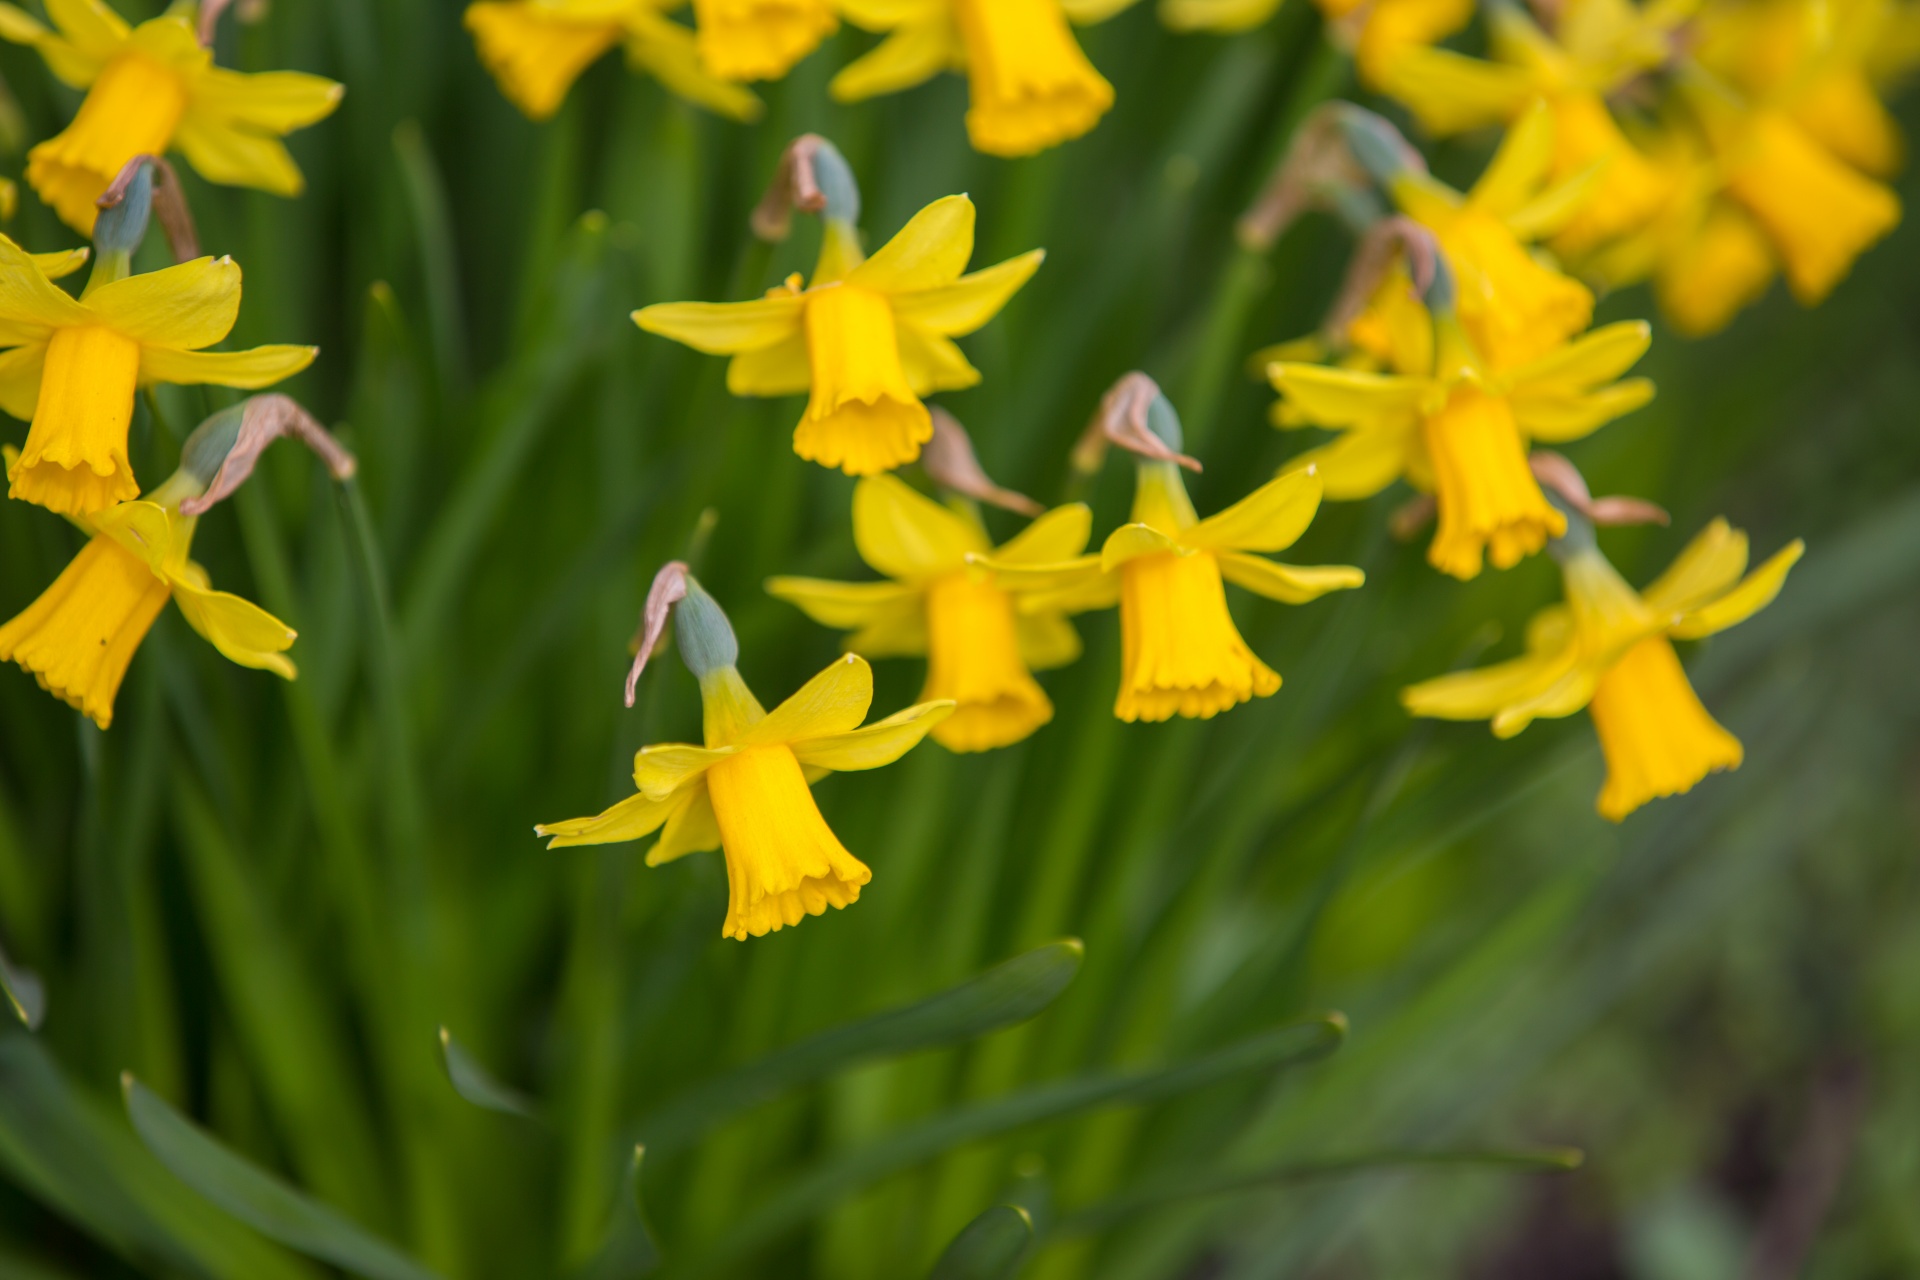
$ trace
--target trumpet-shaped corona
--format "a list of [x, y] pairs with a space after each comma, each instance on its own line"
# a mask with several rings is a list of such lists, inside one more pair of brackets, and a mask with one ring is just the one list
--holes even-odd
[[1589, 708], [1608, 769], [1596, 806], [1603, 816], [1617, 822], [1651, 799], [1683, 793], [1714, 771], [1736, 768], [1742, 761], [1742, 745], [1707, 713], [1681, 667], [1671, 641], [1708, 636], [1746, 619], [1772, 601], [1804, 549], [1797, 540], [1743, 578], [1748, 562], [1748, 538], [1718, 519], [1697, 537], [1667, 572], [1643, 593], [1636, 593], [1602, 556], [1583, 522], [1560, 546], [1567, 602], [1539, 612], [1528, 628], [1525, 655], [1476, 671], [1450, 674], [1403, 690], [1402, 701], [1414, 715], [1460, 720], [1489, 719], [1496, 736], [1512, 738], [1537, 718], [1559, 718]]
[[855, 544], [865, 562], [892, 581], [860, 584], [791, 577], [773, 578], [768, 592], [797, 606], [821, 624], [850, 630], [846, 647], [869, 657], [926, 655], [927, 675], [920, 702], [952, 701], [955, 711], [931, 730], [935, 740], [956, 753], [988, 750], [1021, 741], [1053, 718], [1053, 705], [1031, 672], [1069, 664], [1081, 652], [1078, 637], [1060, 610], [1021, 611], [1014, 575], [996, 573], [968, 559], [992, 556], [1005, 563], [1028, 565], [1079, 555], [1091, 529], [1087, 507], [1075, 503], [1044, 514], [996, 552], [973, 507], [961, 501], [942, 507], [890, 475], [864, 478], [854, 491]]
[[824, 821], [793, 750], [783, 743], [746, 749], [715, 764], [707, 773], [706, 782], [727, 865], [730, 903], [722, 931], [725, 936], [743, 940], [799, 923], [802, 918], [853, 903], [872, 871], [847, 851]]
[[245, 74], [217, 67], [195, 33], [192, 10], [177, 8], [132, 28], [105, 3], [51, 5], [51, 29], [13, 5], [0, 5], [0, 37], [37, 48], [58, 78], [88, 93], [69, 128], [29, 152], [26, 180], [69, 226], [90, 235], [98, 212], [95, 202], [133, 156], [178, 150], [211, 183], [252, 187], [288, 197], [303, 190], [303, 177], [280, 138], [328, 117], [341, 99], [341, 84], [295, 71]]
[[949, 196], [926, 207], [871, 258], [861, 257], [854, 228], [832, 219], [813, 280], [804, 290], [797, 275], [762, 299], [734, 304], [674, 303], [655, 305], [633, 313], [639, 327], [713, 354], [731, 355], [728, 386], [738, 396], [780, 396], [807, 392], [809, 402], [793, 437], [798, 455], [858, 476], [881, 472], [914, 460], [933, 431], [922, 396], [975, 385], [981, 377], [952, 341], [985, 325], [1038, 268], [1044, 252], [1036, 250], [989, 268], [962, 275], [972, 251], [975, 211], [966, 196]]
[[1484, 551], [1498, 568], [1505, 569], [1543, 548], [1548, 538], [1565, 532], [1565, 520], [1546, 500], [1528, 467], [1525, 447], [1511, 407], [1505, 399], [1466, 385], [1453, 391], [1443, 408], [1422, 420], [1421, 435], [1433, 476], [1440, 523], [1429, 556], [1442, 572], [1464, 579], [1478, 575]]
[[1213, 555], [1164, 552], [1130, 558], [1120, 568], [1120, 602], [1122, 636], [1121, 685], [1114, 712], [1122, 721], [1161, 721], [1173, 717], [1208, 718], [1256, 697], [1272, 696], [1280, 687], [1282, 678], [1256, 656], [1244, 642], [1228, 611], [1220, 567]]
[[837, 29], [838, 23], [829, 0], [695, 0], [697, 47], [706, 69], [721, 79], [739, 81], [779, 79]]

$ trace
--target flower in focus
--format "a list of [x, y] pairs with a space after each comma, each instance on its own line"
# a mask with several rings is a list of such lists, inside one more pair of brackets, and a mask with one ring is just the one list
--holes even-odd
[[[197, 495], [203, 485], [181, 473], [143, 500], [122, 503], [75, 521], [92, 536], [77, 556], [37, 600], [0, 628], [0, 661], [15, 661], [43, 687], [107, 729], [111, 722], [116, 694], [135, 651], [161, 609], [171, 597], [192, 628], [232, 662], [294, 679], [295, 666], [285, 655], [297, 633], [264, 610], [238, 596], [214, 590], [204, 569], [188, 557], [198, 517], [181, 514], [179, 500]], [[9, 472], [20, 466], [14, 450], [7, 448]]]
[[867, 477], [856, 486], [853, 507], [854, 540], [864, 562], [893, 581], [878, 583], [846, 583], [780, 576], [767, 582], [768, 592], [799, 607], [818, 623], [852, 631], [845, 646], [867, 657], [926, 655], [929, 668], [920, 701], [952, 700], [956, 710], [931, 731], [934, 739], [955, 752], [982, 751], [1018, 742], [1052, 719], [1054, 707], [1030, 672], [1068, 665], [1080, 655], [1080, 639], [1060, 610], [1018, 611], [1016, 593], [996, 572], [969, 562], [969, 557], [989, 558], [999, 564], [1028, 565], [1059, 562], [1081, 555], [1090, 533], [1090, 512], [1080, 503], [1048, 511], [996, 552], [974, 506], [957, 499], [943, 507], [890, 475]]
[[950, 702], [922, 703], [862, 728], [872, 697], [871, 669], [863, 658], [848, 653], [769, 713], [762, 708], [736, 670], [737, 645], [724, 615], [696, 581], [686, 576], [685, 595], [674, 608], [680, 651], [701, 684], [705, 745], [667, 744], [644, 748], [635, 757], [636, 794], [594, 817], [541, 825], [535, 829], [553, 847], [624, 842], [662, 832], [645, 861], [654, 867], [690, 853], [722, 849], [728, 870], [729, 906], [721, 932], [731, 938], [757, 937], [856, 901], [872, 872], [843, 847], [821, 815], [810, 790], [812, 780], [829, 772], [870, 769], [891, 763], [913, 747], [954, 708]]
[[[758, 97], [732, 80], [754, 77], [741, 68], [771, 66], [775, 56], [803, 57], [832, 26], [817, 0], [782, 4], [775, 0], [701, 0], [700, 11], [714, 10], [714, 25], [698, 34], [664, 16], [684, 0], [477, 0], [465, 10], [464, 23], [473, 36], [479, 58], [509, 100], [531, 119], [546, 120], [557, 112], [575, 81], [589, 66], [619, 44], [631, 69], [648, 73], [676, 95], [738, 121], [756, 119], [764, 108]], [[797, 30], [810, 24], [816, 29], [812, 44], [801, 45]], [[708, 63], [711, 56], [730, 70], [725, 72]]]
[[[1286, 604], [1303, 604], [1329, 592], [1362, 586], [1365, 574], [1351, 566], [1294, 566], [1265, 558], [1292, 545], [1308, 527], [1320, 504], [1320, 478], [1306, 470], [1277, 478], [1223, 512], [1199, 520], [1174, 462], [1142, 457], [1138, 463], [1132, 521], [1110, 534], [1100, 553], [1051, 564], [1012, 563], [1004, 556], [978, 559], [1015, 590], [1021, 610], [1073, 612], [1120, 606], [1122, 635], [1121, 682], [1114, 713], [1124, 721], [1205, 718], [1278, 690], [1282, 679], [1247, 646], [1227, 609], [1225, 581]], [[1156, 435], [1177, 450], [1178, 426], [1163, 396], [1151, 410]]]
[[1513, 737], [1536, 718], [1558, 718], [1589, 707], [1607, 762], [1607, 777], [1596, 806], [1603, 816], [1617, 822], [1651, 799], [1685, 792], [1711, 772], [1739, 767], [1742, 745], [1709, 715], [1685, 676], [1671, 641], [1704, 637], [1743, 621], [1772, 601], [1804, 547], [1797, 539], [1747, 576], [1748, 538], [1716, 519], [1644, 593], [1635, 593], [1599, 551], [1588, 528], [1577, 529], [1560, 548], [1567, 601], [1538, 613], [1527, 628], [1527, 654], [1480, 670], [1443, 676], [1405, 689], [1402, 701], [1414, 715], [1462, 720], [1488, 719], [1499, 738]]
[[145, 274], [114, 278], [114, 259], [123, 267], [127, 255], [101, 252], [92, 278], [78, 300], [53, 284], [41, 262], [0, 236], [0, 344], [12, 348], [0, 353], [0, 408], [31, 424], [18, 466], [12, 469], [10, 495], [71, 515], [87, 515], [135, 498], [139, 491], [127, 454], [127, 436], [137, 388], [151, 383], [210, 384], [252, 389], [269, 386], [306, 368], [318, 352], [311, 346], [270, 345], [239, 352], [203, 351], [226, 337], [237, 319], [242, 289], [241, 269], [229, 258], [204, 258]]
[[728, 389], [740, 396], [781, 396], [810, 391], [809, 402], [793, 438], [797, 455], [857, 476], [879, 472], [913, 461], [933, 431], [923, 395], [973, 386], [981, 377], [951, 339], [974, 332], [988, 322], [1037, 269], [1045, 253], [1040, 249], [963, 276], [973, 248], [975, 209], [968, 197], [956, 194], [928, 205], [871, 258], [863, 258], [851, 218], [828, 215], [822, 251], [812, 279], [803, 289], [797, 274], [759, 300], [734, 303], [672, 303], [649, 306], [633, 314], [640, 327], [712, 354], [729, 354]]
[[1372, 496], [1399, 478], [1436, 498], [1439, 525], [1427, 556], [1435, 567], [1463, 580], [1478, 575], [1488, 555], [1497, 568], [1508, 568], [1565, 530], [1564, 517], [1548, 503], [1527, 464], [1528, 441], [1563, 442], [1583, 437], [1603, 424], [1648, 402], [1654, 389], [1644, 378], [1614, 382], [1648, 349], [1651, 331], [1645, 322], [1622, 322], [1603, 327], [1505, 373], [1488, 368], [1445, 307], [1426, 325], [1401, 321], [1378, 337], [1394, 374], [1290, 362], [1271, 365], [1268, 376], [1282, 397], [1274, 418], [1280, 427], [1322, 426], [1343, 432], [1338, 439], [1296, 457], [1290, 467], [1317, 469], [1331, 498], [1346, 500]]
[[847, 103], [912, 88], [942, 71], [965, 69], [971, 100], [965, 123], [974, 148], [1001, 156], [1027, 156], [1088, 133], [1113, 104], [1113, 88], [1085, 57], [1068, 23], [1097, 23], [1129, 6], [1134, 0], [839, 0], [842, 14], [858, 27], [887, 34], [881, 45], [840, 72], [830, 86], [834, 98]]
[[329, 116], [339, 102], [344, 86], [321, 77], [295, 72], [241, 73], [214, 66], [211, 52], [199, 42], [190, 5], [131, 27], [100, 0], [49, 0], [50, 29], [14, 5], [0, 3], [0, 38], [34, 47], [60, 81], [87, 94], [68, 129], [31, 149], [26, 180], [67, 224], [87, 235], [93, 231], [97, 201], [131, 158], [141, 154], [161, 155], [176, 147], [202, 177], [213, 183], [252, 187], [285, 196], [298, 195], [305, 181], [280, 138]]

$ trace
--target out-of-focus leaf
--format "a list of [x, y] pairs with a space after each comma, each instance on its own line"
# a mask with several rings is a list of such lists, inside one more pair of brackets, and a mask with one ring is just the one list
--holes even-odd
[[13, 1012], [30, 1031], [37, 1031], [46, 1013], [46, 1000], [44, 983], [34, 971], [15, 965], [0, 950], [0, 993], [4, 995]]
[[658, 1267], [660, 1258], [647, 1217], [641, 1189], [640, 1177], [646, 1150], [644, 1146], [636, 1145], [627, 1166], [620, 1193], [611, 1213], [602, 1242], [590, 1260], [573, 1272], [573, 1280], [629, 1280], [650, 1274]]
[[434, 1280], [436, 1275], [326, 1206], [315, 1201], [226, 1149], [128, 1074], [122, 1084], [128, 1116], [146, 1147], [178, 1178], [209, 1201], [265, 1235], [303, 1253], [373, 1280]]
[[1034, 1235], [1032, 1220], [1025, 1210], [1013, 1205], [1000, 1205], [986, 1211], [969, 1223], [945, 1249], [929, 1274], [929, 1280], [1010, 1280]]
[[774, 1195], [733, 1228], [709, 1256], [690, 1268], [690, 1274], [707, 1274], [885, 1176], [975, 1141], [1002, 1135], [1033, 1124], [1106, 1107], [1143, 1105], [1189, 1093], [1242, 1074], [1276, 1070], [1325, 1058], [1345, 1040], [1347, 1025], [1344, 1015], [1334, 1012], [1271, 1029], [1172, 1067], [1090, 1075], [1049, 1084], [948, 1111], [924, 1123], [823, 1164]]
[[129, 1261], [163, 1264], [165, 1269], [226, 1280], [317, 1280], [317, 1270], [223, 1215], [170, 1176], [116, 1121], [70, 1086], [40, 1040], [21, 1031], [0, 1029], [0, 1164], [8, 1178]]
[[495, 1079], [452, 1035], [448, 1028], [442, 1026], [439, 1030], [442, 1060], [449, 1081], [456, 1092], [467, 1101], [483, 1109], [524, 1118], [535, 1118], [535, 1108], [531, 1099]]
[[1079, 971], [1085, 949], [1078, 939], [1064, 939], [1025, 952], [961, 984], [917, 1002], [823, 1032], [768, 1055], [673, 1099], [641, 1123], [640, 1129], [655, 1151], [682, 1145], [716, 1123], [795, 1086], [824, 1077], [854, 1063], [967, 1040], [1035, 1016], [1063, 992]]

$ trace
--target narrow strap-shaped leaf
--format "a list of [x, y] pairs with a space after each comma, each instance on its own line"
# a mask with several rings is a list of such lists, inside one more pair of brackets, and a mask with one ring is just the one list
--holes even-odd
[[1014, 1205], [1000, 1205], [986, 1211], [969, 1223], [945, 1249], [929, 1274], [929, 1280], [1011, 1280], [1034, 1234], [1033, 1222], [1026, 1210]]
[[1318, 1060], [1333, 1052], [1346, 1037], [1346, 1017], [1330, 1012], [1303, 1022], [1284, 1024], [1189, 1061], [1165, 1068], [1089, 1075], [1045, 1085], [956, 1109], [822, 1164], [764, 1201], [758, 1209], [733, 1227], [714, 1251], [690, 1266], [687, 1275], [707, 1275], [886, 1176], [972, 1142], [1003, 1135], [1026, 1126], [1105, 1107], [1146, 1104], [1188, 1093], [1241, 1074], [1270, 1071]]
[[295, 1250], [373, 1280], [434, 1280], [436, 1275], [326, 1206], [315, 1201], [226, 1149], [127, 1073], [122, 1078], [127, 1114], [148, 1149], [176, 1176], [209, 1201], [269, 1237]]
[[37, 1031], [46, 1013], [46, 998], [44, 983], [33, 971], [12, 964], [4, 953], [0, 951], [0, 992], [13, 1012], [30, 1031]]
[[620, 1194], [612, 1210], [602, 1242], [589, 1261], [571, 1273], [572, 1280], [634, 1280], [652, 1273], [659, 1266], [660, 1258], [646, 1214], [640, 1179], [646, 1148], [636, 1144], [624, 1176]]
[[1577, 1148], [1554, 1147], [1532, 1150], [1488, 1150], [1384, 1151], [1288, 1162], [1244, 1171], [1190, 1171], [1178, 1176], [1161, 1177], [1059, 1218], [1050, 1234], [1089, 1233], [1125, 1222], [1141, 1212], [1187, 1199], [1259, 1189], [1383, 1169], [1425, 1166], [1478, 1166], [1528, 1172], [1566, 1172], [1580, 1167], [1585, 1155]]
[[530, 1119], [536, 1118], [536, 1109], [533, 1101], [518, 1091], [500, 1082], [461, 1045], [443, 1025], [439, 1030], [443, 1066], [452, 1087], [463, 1099], [483, 1109]]
[[640, 1123], [640, 1130], [655, 1153], [685, 1144], [712, 1125], [795, 1086], [824, 1077], [858, 1061], [904, 1054], [915, 1050], [961, 1042], [1033, 1017], [1056, 999], [1077, 975], [1085, 948], [1076, 938], [1053, 942], [1013, 958], [961, 984], [917, 1002], [837, 1027], [797, 1042], [674, 1098]]

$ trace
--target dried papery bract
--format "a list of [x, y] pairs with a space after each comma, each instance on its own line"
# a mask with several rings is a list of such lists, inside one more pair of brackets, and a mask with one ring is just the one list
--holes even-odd
[[218, 23], [225, 10], [230, 7], [232, 0], [202, 0], [199, 16], [197, 33], [200, 42], [204, 47], [212, 48], [216, 36]]
[[1542, 486], [1556, 495], [1597, 526], [1615, 527], [1655, 524], [1665, 526], [1670, 523], [1669, 513], [1658, 505], [1643, 499], [1622, 495], [1594, 498], [1579, 470], [1565, 456], [1550, 450], [1534, 450], [1529, 456], [1529, 468]]
[[1203, 469], [1197, 460], [1168, 446], [1149, 426], [1149, 413], [1162, 394], [1158, 384], [1144, 372], [1134, 371], [1122, 376], [1104, 396], [1098, 410], [1075, 446], [1070, 459], [1074, 472], [1088, 477], [1100, 470], [1108, 444], [1115, 444], [1149, 460], [1174, 463], [1196, 473]]
[[956, 494], [1031, 517], [1039, 516], [1045, 508], [1032, 498], [995, 484], [981, 466], [965, 428], [944, 408], [933, 405], [930, 409], [933, 435], [922, 451], [921, 464], [928, 476], [939, 486]]
[[1370, 303], [1398, 255], [1406, 264], [1416, 297], [1424, 298], [1440, 269], [1439, 249], [1430, 231], [1402, 214], [1377, 219], [1362, 236], [1349, 262], [1346, 278], [1322, 328], [1326, 334], [1342, 336]]
[[1254, 202], [1236, 224], [1237, 240], [1249, 251], [1264, 253], [1305, 213], [1316, 210], [1338, 213], [1351, 223], [1362, 226], [1379, 212], [1377, 200], [1371, 193], [1368, 174], [1352, 154], [1341, 119], [1345, 104], [1333, 103], [1317, 109], [1295, 134], [1284, 158]]
[[186, 262], [202, 256], [195, 222], [177, 173], [163, 156], [143, 154], [130, 159], [96, 203], [102, 212], [118, 207], [124, 200], [137, 174], [146, 166], [152, 166], [151, 211], [160, 224], [176, 264]]
[[827, 198], [820, 185], [815, 166], [816, 157], [826, 141], [820, 135], [808, 133], [797, 138], [782, 152], [775, 174], [764, 195], [751, 214], [750, 223], [753, 233], [761, 240], [774, 243], [783, 242], [791, 233], [791, 216], [794, 209], [819, 215], [827, 209]]
[[685, 561], [671, 561], [656, 574], [643, 609], [641, 624], [634, 641], [635, 653], [625, 684], [624, 700], [628, 709], [635, 705], [637, 684], [650, 658], [662, 642], [673, 605], [686, 598], [690, 569]]
[[[321, 459], [336, 482], [351, 479], [357, 471], [357, 458], [293, 398], [277, 393], [252, 397], [239, 407], [239, 421], [235, 437], [203, 494], [181, 501], [179, 510], [186, 515], [199, 516], [237, 489], [252, 473], [262, 452], [274, 441], [287, 436], [299, 440]], [[183, 458], [183, 465], [192, 465], [192, 458]]]

